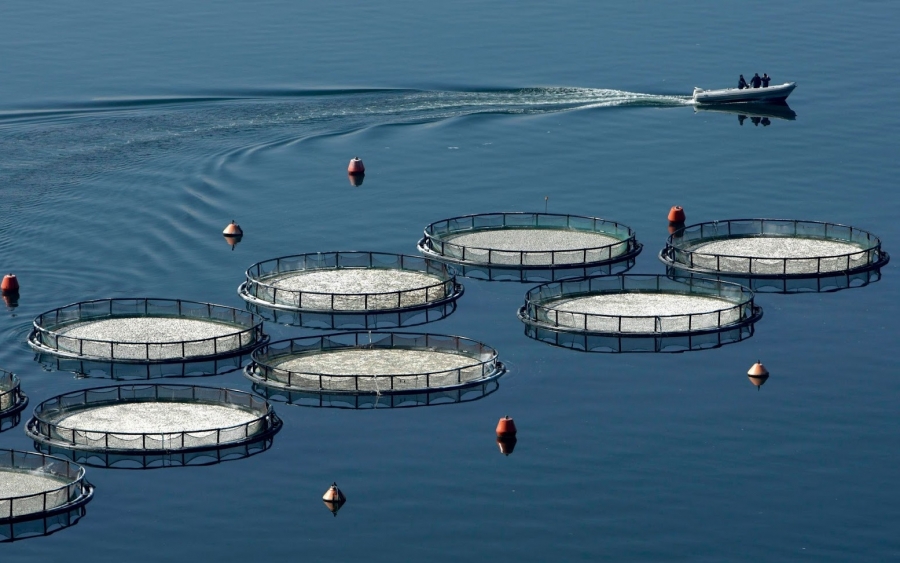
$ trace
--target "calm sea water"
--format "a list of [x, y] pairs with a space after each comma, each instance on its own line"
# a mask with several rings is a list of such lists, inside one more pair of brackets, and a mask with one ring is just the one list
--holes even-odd
[[[109, 379], [41, 369], [24, 340], [38, 313], [73, 301], [120, 296], [172, 297], [243, 306], [235, 291], [250, 263], [284, 254], [353, 249], [412, 253], [426, 223], [454, 215], [507, 210], [543, 210], [600, 216], [633, 226], [646, 247], [633, 272], [664, 273], [655, 255], [665, 242], [667, 209], [683, 204], [690, 222], [741, 217], [799, 218], [852, 224], [881, 235], [886, 250], [898, 252], [895, 41], [900, 9], [896, 3], [763, 2], [750, 5], [617, 3], [459, 2], [448, 5], [284, 2], [12, 3], [4, 5], [0, 33], [0, 269], [17, 273], [22, 285], [20, 306], [0, 315], [0, 367], [18, 373], [33, 404], [66, 391], [109, 384]], [[876, 284], [834, 293], [758, 296], [766, 314], [752, 339], [718, 349], [680, 354], [584, 354], [529, 340], [514, 313], [530, 285], [463, 280], [467, 291], [451, 317], [415, 330], [464, 335], [494, 345], [510, 369], [496, 392], [475, 402], [413, 409], [336, 410], [275, 404], [286, 424], [269, 452], [213, 466], [135, 471], [89, 469], [97, 494], [82, 522], [53, 536], [0, 545], [1, 561], [150, 561], [282, 559], [718, 561], [884, 561], [900, 557], [898, 381], [894, 356], [900, 317], [896, 260]], [[755, 71], [799, 83], [790, 103], [798, 118], [758, 125], [729, 113], [697, 112], [685, 102], [693, 86], [727, 86]], [[511, 457], [499, 454], [492, 432], [499, 416], [515, 417], [520, 439]], [[335, 519], [318, 499], [335, 479], [350, 499]], [[250, 389], [238, 372], [183, 382]], [[759, 393], [743, 374], [759, 358], [773, 374]], [[358, 189], [346, 181], [347, 160], [362, 156], [369, 172]], [[231, 218], [242, 224], [246, 237], [233, 251], [219, 234]], [[20, 426], [0, 435], [0, 448], [32, 449]], [[276, 338], [315, 332], [271, 324], [266, 329]]]

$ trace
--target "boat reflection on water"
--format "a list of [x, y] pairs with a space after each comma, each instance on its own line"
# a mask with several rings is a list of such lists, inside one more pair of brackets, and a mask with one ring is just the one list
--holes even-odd
[[796, 120], [797, 114], [786, 104], [740, 103], [732, 103], [730, 104], [702, 105], [693, 106], [695, 113], [708, 112], [724, 113], [737, 115], [739, 125], [743, 125], [748, 118], [754, 126], [770, 126], [773, 118], [789, 121]]

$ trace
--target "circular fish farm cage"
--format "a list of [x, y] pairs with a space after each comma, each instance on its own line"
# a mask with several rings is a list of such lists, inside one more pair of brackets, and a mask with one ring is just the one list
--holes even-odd
[[380, 314], [440, 307], [458, 299], [463, 294], [463, 286], [457, 283], [454, 274], [441, 262], [416, 256], [371, 252], [348, 251], [340, 252], [312, 253], [281, 257], [253, 264], [246, 272], [246, 279], [238, 288], [239, 295], [250, 304], [271, 309], [322, 314]]
[[94, 487], [84, 479], [85, 471], [83, 467], [70, 461], [38, 453], [4, 449], [0, 449], [0, 541], [9, 541], [35, 535], [43, 535], [72, 524], [84, 514], [83, 507], [93, 497]]
[[26, 426], [26, 434], [42, 446], [71, 451], [84, 451], [143, 456], [155, 454], [187, 453], [228, 448], [266, 439], [278, 432], [283, 424], [267, 401], [250, 393], [228, 389], [183, 385], [142, 384], [100, 387], [71, 392], [50, 399], [38, 405]]
[[670, 235], [659, 257], [667, 266], [703, 274], [735, 276], [757, 278], [807, 278], [824, 276], [847, 275], [879, 268], [889, 261], [889, 255], [881, 249], [881, 240], [871, 233], [854, 227], [825, 222], [771, 219], [739, 219], [700, 223], [683, 228]]
[[496, 350], [485, 344], [463, 337], [421, 333], [379, 332], [346, 332], [320, 336], [297, 338], [270, 343], [254, 350], [252, 363], [245, 368], [244, 373], [254, 383], [268, 387], [291, 391], [339, 394], [372, 394], [379, 395], [426, 392], [457, 389], [480, 384], [498, 377], [505, 372]]
[[693, 279], [685, 283], [672, 280], [664, 276], [650, 275], [617, 275], [567, 280], [540, 285], [527, 292], [524, 305], [519, 311], [519, 318], [528, 325], [556, 331], [621, 336], [663, 336], [690, 335], [721, 331], [754, 323], [762, 316], [762, 309], [754, 303], [753, 291], [739, 285], [715, 280]]
[[263, 330], [263, 319], [247, 311], [214, 304], [181, 300], [138, 298], [126, 298], [80, 302], [43, 313], [34, 320], [28, 343], [38, 352], [69, 358], [120, 363], [152, 363], [193, 361], [244, 354], [268, 339]]
[[370, 409], [387, 409], [438, 406], [477, 401], [499, 390], [499, 382], [496, 378], [480, 383], [452, 389], [423, 392], [379, 394], [365, 393], [337, 393], [302, 391], [293, 391], [279, 387], [271, 387], [259, 384], [253, 384], [253, 391], [271, 401], [277, 401], [296, 406], [318, 408], [328, 408], [357, 410]]
[[430, 224], [424, 229], [424, 238], [418, 242], [419, 251], [427, 256], [466, 267], [468, 272], [480, 273], [484, 268], [499, 269], [579, 269], [630, 261], [640, 253], [642, 246], [636, 240], [634, 231], [625, 225], [598, 218], [560, 214], [511, 212], [479, 214], [450, 218]]
[[13, 427], [19, 423], [19, 413], [28, 405], [28, 398], [21, 390], [20, 381], [16, 375], [1, 369], [0, 370], [0, 431]]

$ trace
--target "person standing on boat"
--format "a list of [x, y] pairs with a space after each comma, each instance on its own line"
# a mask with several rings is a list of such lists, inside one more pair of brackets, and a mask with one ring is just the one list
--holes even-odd
[[742, 74], [739, 76], [738, 89], [743, 89], [748, 88], [748, 85]]
[[753, 88], [759, 88], [761, 84], [762, 80], [756, 72], [751, 80], [751, 84]]
[[762, 87], [766, 89], [769, 85], [771, 78], [766, 74], [768, 73], [764, 73], [763, 77], [761, 78], [762, 82]]

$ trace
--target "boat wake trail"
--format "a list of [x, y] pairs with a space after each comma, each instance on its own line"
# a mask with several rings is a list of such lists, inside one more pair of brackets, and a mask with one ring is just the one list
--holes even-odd
[[[690, 105], [690, 97], [635, 93], [618, 90], [570, 87], [545, 87], [512, 89], [431, 90], [388, 89], [256, 91], [191, 96], [101, 100], [0, 112], [0, 153], [5, 156], [0, 168], [0, 181], [33, 196], [35, 186], [44, 191], [51, 185], [64, 190], [98, 174], [144, 170], [147, 163], [163, 157], [169, 169], [180, 164], [193, 169], [192, 158], [328, 136], [339, 135], [379, 126], [419, 124], [481, 114], [533, 115], [596, 108], [635, 107], [674, 107]], [[18, 201], [20, 205], [38, 204], [32, 196]]]

